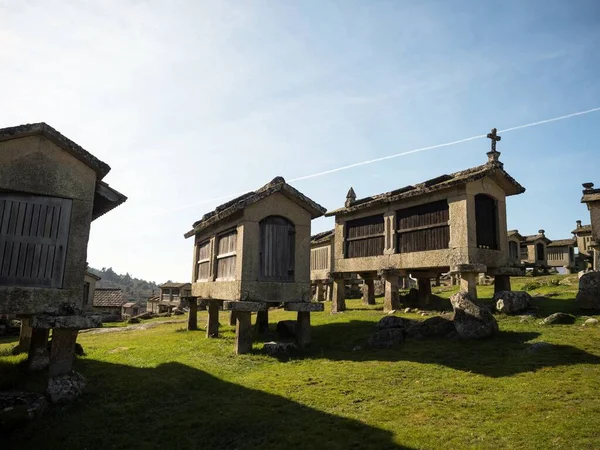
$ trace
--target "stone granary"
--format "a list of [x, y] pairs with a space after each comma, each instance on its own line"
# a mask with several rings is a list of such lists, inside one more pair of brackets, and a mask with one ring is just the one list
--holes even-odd
[[571, 238], [572, 239], [552, 240], [547, 246], [547, 262], [548, 266], [558, 269], [563, 268], [568, 273], [576, 271], [577, 267], [575, 256], [575, 248], [577, 243], [575, 239]]
[[[252, 348], [252, 336], [250, 322], [250, 312], [258, 312], [259, 330], [268, 322], [268, 305], [284, 303], [286, 310], [298, 312], [297, 337], [301, 345], [310, 342], [310, 311], [323, 311], [322, 303], [310, 303], [310, 236], [311, 220], [324, 215], [325, 209], [286, 183], [282, 177], [277, 177], [258, 190], [243, 195], [218, 207], [193, 224], [193, 229], [185, 234], [186, 238], [194, 237], [194, 246], [192, 296], [207, 300], [208, 306], [207, 337], [218, 335], [218, 312], [220, 303], [236, 317], [236, 353], [245, 353]], [[196, 303], [190, 302], [190, 328], [195, 329]]]
[[96, 286], [97, 282], [102, 278], [86, 270], [84, 274], [84, 283], [83, 304], [83, 308], [84, 312], [93, 312], [93, 304]]
[[122, 319], [122, 307], [127, 301], [123, 294], [122, 290], [119, 288], [96, 288], [95, 290], [93, 302], [93, 311], [97, 314], [103, 315], [103, 321], [114, 321]]
[[600, 189], [594, 189], [594, 183], [583, 183], [584, 188], [581, 202], [586, 204], [590, 213], [591, 223], [591, 238], [588, 242], [588, 251], [591, 256], [593, 270], [598, 271], [600, 267]]
[[364, 279], [381, 275], [385, 282], [385, 310], [397, 309], [399, 303], [398, 292], [398, 277], [410, 275], [418, 280], [420, 305], [427, 306], [431, 297], [431, 279], [449, 271], [461, 275], [461, 288], [475, 296], [477, 273], [487, 273], [495, 276], [497, 290], [510, 290], [510, 275], [518, 275], [519, 269], [508, 268], [508, 250], [506, 216], [506, 197], [523, 193], [525, 189], [506, 172], [494, 145], [499, 138], [494, 130], [488, 135], [492, 140], [492, 150], [487, 153], [488, 162], [482, 165], [375, 196], [358, 199], [351, 188], [344, 207], [327, 213], [326, 216], [335, 216], [335, 269], [331, 274], [334, 280], [334, 308], [344, 308], [343, 290], [344, 280], [350, 273], [357, 273]]
[[576, 257], [577, 264], [579, 268], [584, 269], [588, 267], [592, 267], [593, 259], [593, 249], [590, 245], [592, 240], [592, 229], [591, 225], [582, 225], [582, 220], [576, 220], [576, 227], [572, 232], [576, 241], [576, 245], [578, 248], [578, 253]]
[[333, 256], [334, 229], [311, 236], [310, 265], [310, 277], [312, 285], [316, 288], [316, 301], [322, 301], [332, 298], [332, 281], [328, 275], [332, 271], [334, 259]]
[[[56, 381], [55, 377], [71, 374], [75, 345], [79, 329], [99, 326], [99, 320], [83, 315], [84, 304], [86, 259], [91, 222], [124, 202], [127, 198], [102, 181], [111, 168], [45, 123], [38, 123], [0, 129], [0, 314], [15, 314], [22, 319], [22, 333], [29, 337], [27, 366], [33, 370], [49, 366], [50, 386]], [[52, 331], [52, 346], [49, 355], [47, 348], [50, 328]]]
[[158, 303], [158, 313], [171, 312], [173, 309], [187, 307], [192, 296], [191, 291], [191, 283], [168, 282], [158, 286], [160, 289], [160, 300]]
[[547, 247], [552, 241], [545, 236], [545, 230], [539, 230], [537, 235], [522, 235], [516, 230], [508, 230], [509, 252], [509, 259], [512, 265], [515, 260], [516, 245], [519, 244], [519, 256], [517, 264], [523, 267], [533, 269], [534, 274], [540, 271], [547, 272], [549, 268], [548, 261], [548, 252]]

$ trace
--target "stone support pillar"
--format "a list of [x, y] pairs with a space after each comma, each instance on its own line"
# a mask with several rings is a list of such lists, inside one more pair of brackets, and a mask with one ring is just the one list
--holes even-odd
[[196, 298], [192, 298], [189, 302], [189, 306], [188, 325], [187, 327], [188, 331], [192, 331], [197, 330], [198, 326], [197, 325], [197, 300]]
[[206, 330], [206, 338], [214, 338], [218, 337], [219, 323], [219, 305], [217, 301], [213, 300], [208, 300], [207, 304], [208, 314]]
[[321, 279], [316, 282], [316, 301], [320, 302], [325, 301], [325, 288], [324, 283]]
[[451, 284], [452, 286], [456, 286], [458, 283], [458, 275], [454, 274], [452, 275], [451, 276]]
[[229, 320], [230, 326], [236, 326], [236, 311], [232, 311], [234, 310], [230, 311]]
[[452, 274], [456, 274], [459, 273], [461, 277], [460, 284], [460, 291], [469, 293], [473, 300], [477, 299], [477, 284], [478, 274], [487, 272], [487, 266], [482, 264], [459, 264], [451, 269]]
[[30, 344], [28, 354], [27, 367], [29, 371], [38, 371], [44, 369], [48, 366], [49, 362], [48, 340], [49, 336], [49, 329], [37, 328], [32, 328]]
[[296, 337], [297, 343], [300, 348], [303, 348], [311, 342], [310, 323], [310, 311], [298, 311], [297, 315], [296, 330]]
[[260, 334], [264, 334], [268, 332], [269, 328], [269, 324], [268, 307], [265, 307], [265, 309], [257, 312], [256, 323], [256, 328], [258, 333]]
[[497, 275], [494, 279], [494, 292], [496, 293], [504, 291], [511, 291], [511, 287], [510, 276], [506, 275]]
[[333, 301], [333, 282], [331, 279], [327, 284], [327, 300], [329, 301]]
[[400, 271], [393, 269], [383, 269], [385, 270], [380, 270], [378, 274], [381, 276], [384, 282], [385, 289], [384, 308], [384, 312], [388, 312], [392, 310], [399, 309], [400, 305], [399, 300], [399, 284], [398, 286]]
[[343, 278], [343, 274], [338, 274], [340, 275], [333, 278], [333, 297], [331, 311], [333, 313], [342, 312], [346, 310], [345, 295], [345, 279]]
[[54, 328], [52, 332], [52, 345], [50, 354], [49, 369], [49, 373], [50, 377], [55, 377], [69, 374], [72, 370], [75, 357], [75, 345], [78, 334], [78, 330], [74, 329], [58, 329]]
[[252, 340], [251, 311], [236, 311], [236, 327], [235, 350], [235, 354], [244, 354], [250, 352], [252, 349]]
[[435, 278], [435, 284], [433, 284], [437, 287], [438, 287], [442, 284], [441, 283], [440, 277], [441, 278], [440, 274], [437, 274]]
[[28, 352], [30, 346], [32, 334], [32, 328], [30, 324], [30, 317], [25, 317], [21, 319], [21, 324], [20, 331], [19, 344], [14, 348], [12, 352], [14, 355]]
[[376, 305], [375, 298], [375, 293], [374, 278], [365, 278], [364, 283], [362, 287], [363, 300], [363, 304], [368, 305]]
[[418, 302], [420, 308], [425, 308], [429, 306], [432, 292], [431, 287], [431, 282], [429, 278], [418, 278]]

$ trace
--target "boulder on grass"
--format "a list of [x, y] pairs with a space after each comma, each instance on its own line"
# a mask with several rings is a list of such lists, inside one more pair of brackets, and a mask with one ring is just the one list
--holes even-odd
[[48, 382], [47, 393], [52, 403], [56, 404], [59, 403], [67, 403], [72, 401], [78, 397], [83, 391], [87, 382], [84, 376], [74, 371], [69, 374], [51, 378]]
[[279, 339], [292, 339], [296, 337], [296, 320], [285, 320], [277, 322], [276, 331]]
[[406, 326], [406, 321], [402, 318], [391, 315], [388, 315], [379, 320], [379, 321], [376, 325], [376, 329], [379, 330], [394, 328], [400, 328], [404, 329]]
[[594, 326], [598, 325], [599, 322], [598, 319], [593, 318], [589, 318], [584, 322], [584, 326]]
[[540, 323], [544, 325], [559, 324], [573, 324], [576, 320], [575, 316], [565, 313], [559, 312], [551, 315], [546, 318]]
[[455, 327], [451, 317], [443, 316], [435, 316], [414, 324], [409, 327], [406, 331], [406, 337], [409, 338], [421, 339], [430, 337], [445, 336], [455, 332]]
[[502, 291], [495, 294], [493, 298], [497, 311], [509, 315], [522, 311], [528, 308], [532, 297], [527, 292], [521, 291]]
[[267, 354], [271, 356], [279, 356], [288, 355], [292, 354], [298, 350], [298, 346], [294, 343], [278, 342], [268, 342], [263, 345], [263, 351]]
[[580, 309], [593, 310], [600, 310], [600, 272], [590, 272], [583, 274], [579, 280], [579, 290], [576, 297], [576, 303]]
[[459, 292], [451, 297], [451, 301], [454, 311], [454, 326], [460, 338], [467, 339], [478, 339], [490, 337], [498, 332], [499, 328], [496, 320], [488, 310], [476, 305], [469, 294], [465, 292]]
[[388, 348], [396, 344], [403, 342], [405, 333], [404, 329], [396, 328], [390, 328], [377, 331], [370, 336], [368, 341], [368, 345], [374, 348]]
[[37, 393], [13, 392], [8, 392], [4, 393], [0, 393], [0, 429], [7, 431], [24, 425], [28, 422], [42, 415], [46, 409], [48, 404], [44, 396]]

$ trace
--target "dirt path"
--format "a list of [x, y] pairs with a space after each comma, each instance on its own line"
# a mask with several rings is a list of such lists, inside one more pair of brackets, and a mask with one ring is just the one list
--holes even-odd
[[167, 321], [154, 322], [138, 324], [122, 327], [112, 327], [89, 329], [82, 330], [78, 333], [95, 334], [100, 334], [118, 332], [127, 331], [144, 330], [153, 328], [161, 325], [179, 323], [185, 323], [187, 320], [165, 320]]

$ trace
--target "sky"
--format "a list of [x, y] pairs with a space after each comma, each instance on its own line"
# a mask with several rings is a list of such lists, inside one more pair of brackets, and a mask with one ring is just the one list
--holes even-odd
[[[0, 127], [44, 121], [113, 167], [105, 181], [128, 197], [127, 202], [93, 223], [88, 251], [89, 265], [159, 282], [191, 279], [193, 242], [182, 237], [201, 216], [232, 195], [256, 189], [279, 175], [289, 180], [359, 162], [485, 134], [494, 126], [499, 130], [600, 107], [600, 4], [597, 0], [411, 1], [346, 0], [200, 1], [106, 0], [100, 1], [0, 0]], [[580, 201], [583, 181], [598, 183], [600, 111], [503, 134], [498, 147], [507, 171], [528, 189], [524, 194], [508, 198], [508, 227], [529, 235], [543, 228], [550, 239], [569, 238], [578, 218], [589, 224], [589, 214]], [[290, 183], [329, 210], [342, 206], [350, 185], [361, 198], [485, 163], [490, 141], [481, 138]], [[313, 234], [334, 227], [332, 218], [313, 220]]]

